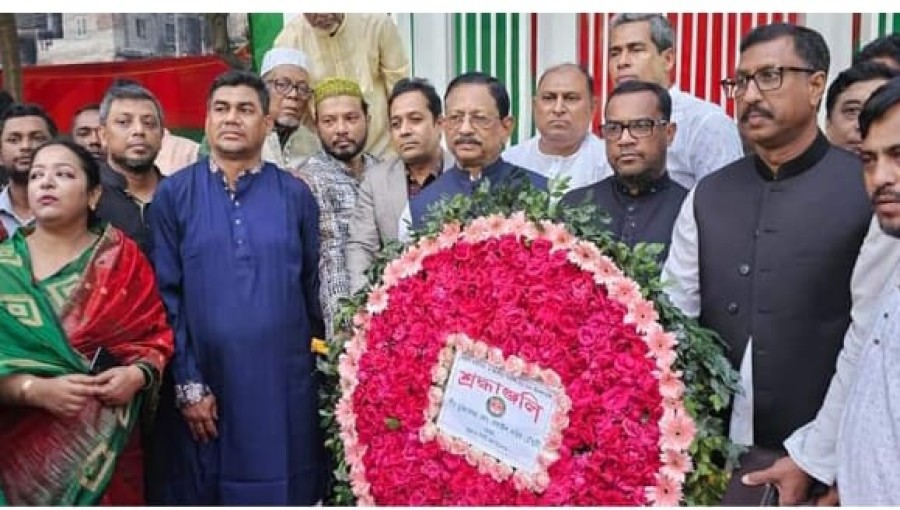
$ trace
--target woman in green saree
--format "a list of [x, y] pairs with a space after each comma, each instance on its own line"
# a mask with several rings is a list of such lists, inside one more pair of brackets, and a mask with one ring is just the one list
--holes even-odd
[[0, 453], [0, 502], [16, 505], [88, 505], [99, 504], [142, 505], [143, 495], [140, 442], [135, 427], [145, 391], [153, 387], [173, 349], [172, 338], [150, 266], [134, 242], [113, 227], [100, 225], [91, 212], [101, 194], [99, 168], [87, 151], [67, 140], [54, 140], [35, 150], [27, 196], [35, 216], [35, 226], [22, 229], [0, 245]]

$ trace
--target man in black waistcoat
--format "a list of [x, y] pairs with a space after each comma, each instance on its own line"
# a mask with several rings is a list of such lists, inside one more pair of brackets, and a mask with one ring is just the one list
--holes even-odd
[[637, 81], [626, 81], [614, 89], [607, 100], [602, 131], [606, 146], [606, 156], [615, 174], [589, 186], [570, 191], [560, 201], [565, 204], [578, 205], [589, 199], [611, 217], [608, 229], [614, 238], [630, 247], [640, 243], [663, 244], [663, 250], [658, 257], [661, 263], [666, 257], [674, 223], [687, 192], [686, 188], [671, 179], [666, 169], [666, 157], [667, 149], [676, 135], [676, 124], [671, 120], [672, 101], [668, 90], [654, 83]]
[[851, 300], [850, 285], [851, 273], [871, 216], [859, 160], [848, 152], [832, 147], [818, 128], [816, 114], [825, 90], [830, 55], [822, 36], [809, 28], [784, 23], [754, 28], [741, 42], [739, 63], [734, 78], [722, 81], [726, 94], [735, 99], [740, 129], [753, 146], [755, 155], [744, 157], [708, 176], [688, 195], [677, 220], [663, 278], [670, 283], [669, 296], [681, 309], [721, 335], [730, 348], [728, 354], [733, 366], [740, 370], [742, 391], [732, 404], [730, 436], [736, 443], [781, 453], [783, 440], [795, 429], [813, 418], [824, 398], [850, 317]]

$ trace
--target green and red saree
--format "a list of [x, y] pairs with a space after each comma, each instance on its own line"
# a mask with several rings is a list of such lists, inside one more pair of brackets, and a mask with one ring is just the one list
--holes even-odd
[[[43, 281], [34, 282], [26, 237], [32, 229], [21, 229], [0, 247], [0, 377], [17, 374], [53, 377], [75, 373], [88, 373], [89, 359], [101, 345], [123, 363], [149, 362], [160, 374], [173, 349], [173, 339], [154, 280], [153, 271], [135, 243], [113, 227], [105, 227], [96, 243], [77, 259]], [[142, 504], [141, 454], [134, 428], [138, 419], [142, 396], [140, 392], [127, 407], [105, 407], [95, 399], [75, 418], [60, 418], [36, 407], [0, 407], [0, 500], [13, 505], [47, 505]]]

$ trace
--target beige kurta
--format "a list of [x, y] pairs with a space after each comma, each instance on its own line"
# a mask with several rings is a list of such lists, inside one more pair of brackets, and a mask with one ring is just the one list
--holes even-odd
[[314, 84], [327, 77], [344, 77], [357, 80], [369, 106], [368, 138], [366, 152], [383, 158], [394, 153], [390, 143], [387, 99], [394, 84], [409, 74], [409, 60], [396, 25], [386, 13], [346, 13], [341, 25], [333, 35], [313, 28], [301, 14], [289, 22], [275, 40], [274, 46], [296, 48], [307, 54], [311, 60], [310, 73]]

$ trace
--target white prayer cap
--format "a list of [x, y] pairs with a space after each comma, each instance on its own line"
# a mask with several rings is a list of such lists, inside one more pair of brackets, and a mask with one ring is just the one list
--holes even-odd
[[308, 59], [305, 53], [299, 50], [291, 48], [273, 48], [265, 53], [260, 71], [260, 76], [263, 76], [277, 66], [282, 65], [294, 65], [308, 71]]

